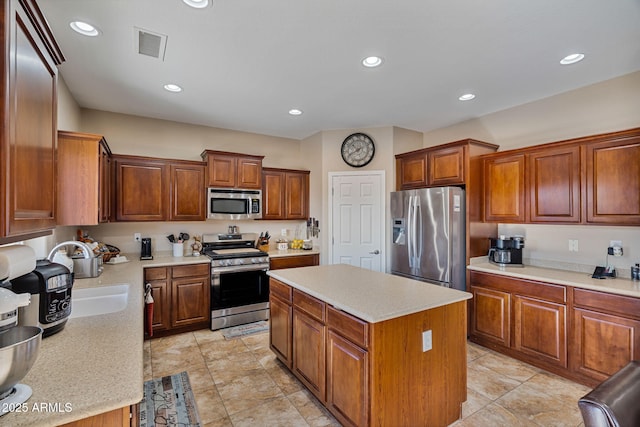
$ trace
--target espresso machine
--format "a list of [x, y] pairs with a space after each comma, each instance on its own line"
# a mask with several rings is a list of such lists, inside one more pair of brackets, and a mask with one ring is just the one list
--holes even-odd
[[504, 267], [508, 266], [523, 267], [522, 259], [522, 250], [525, 246], [523, 237], [519, 236], [509, 237], [502, 235], [497, 238], [490, 238], [490, 248], [488, 254], [489, 262]]

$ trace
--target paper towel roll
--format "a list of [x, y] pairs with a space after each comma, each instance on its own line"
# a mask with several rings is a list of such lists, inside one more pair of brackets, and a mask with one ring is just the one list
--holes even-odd
[[9, 280], [23, 275], [29, 273], [35, 269], [36, 265], [36, 256], [35, 251], [31, 247], [24, 245], [9, 245], [11, 246], [0, 247], [0, 281]]

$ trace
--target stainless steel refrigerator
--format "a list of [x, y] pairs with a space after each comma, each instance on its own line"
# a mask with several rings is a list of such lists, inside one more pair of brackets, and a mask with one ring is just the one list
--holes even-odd
[[393, 230], [391, 252], [391, 273], [460, 290], [465, 290], [466, 265], [465, 248], [465, 197], [464, 190], [458, 187], [435, 187], [422, 189], [400, 191], [391, 193], [391, 213]]

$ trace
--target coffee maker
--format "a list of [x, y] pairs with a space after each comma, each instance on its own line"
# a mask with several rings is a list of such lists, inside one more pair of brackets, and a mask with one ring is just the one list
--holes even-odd
[[151, 244], [151, 238], [142, 238], [141, 241], [141, 251], [140, 260], [152, 260], [153, 258]]
[[524, 267], [522, 260], [522, 250], [525, 246], [523, 237], [519, 236], [509, 237], [502, 235], [497, 238], [490, 238], [490, 247], [488, 255], [489, 262], [498, 265], [502, 267], [509, 266]]

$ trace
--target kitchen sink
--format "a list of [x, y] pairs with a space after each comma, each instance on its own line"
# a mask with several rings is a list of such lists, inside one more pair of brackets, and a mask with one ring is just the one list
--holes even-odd
[[123, 310], [127, 304], [129, 289], [129, 284], [118, 284], [114, 285], [92, 288], [85, 288], [72, 291], [71, 306], [72, 308], [70, 318], [75, 318], [99, 315], [118, 312]]

